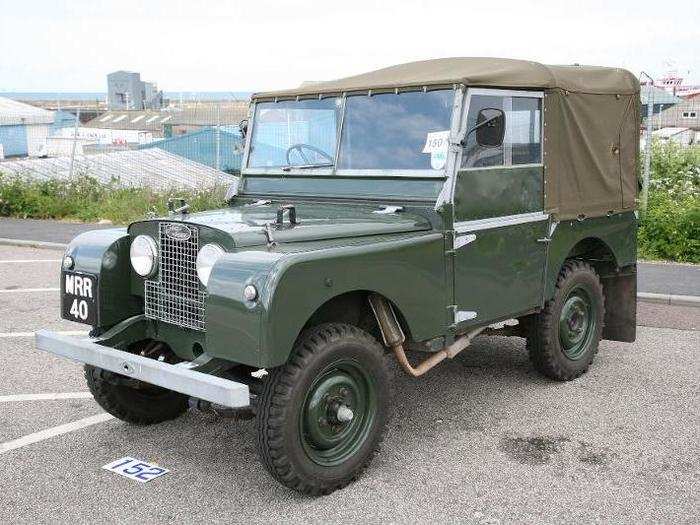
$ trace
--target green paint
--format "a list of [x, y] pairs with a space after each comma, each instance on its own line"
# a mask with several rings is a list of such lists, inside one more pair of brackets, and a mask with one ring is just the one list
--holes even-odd
[[547, 221], [535, 222], [477, 231], [473, 233], [476, 237], [472, 242], [456, 250], [454, 264], [455, 300], [458, 310], [476, 312], [476, 317], [464, 325], [479, 325], [502, 318], [512, 317], [540, 306], [541, 302], [543, 271], [545, 259], [545, 244], [537, 241], [546, 235]]
[[440, 191], [445, 179], [443, 175], [429, 178], [399, 177], [363, 177], [357, 176], [345, 177], [337, 175], [331, 176], [308, 176], [300, 177], [292, 175], [288, 176], [254, 176], [246, 175], [243, 182], [241, 193], [245, 195], [259, 195], [265, 198], [279, 196], [294, 197], [299, 198], [304, 196], [317, 198], [321, 197], [361, 199], [398, 200], [404, 202], [423, 201], [427, 202], [434, 201]]
[[619, 268], [636, 264], [636, 242], [637, 220], [633, 211], [596, 218], [587, 218], [580, 221], [576, 220], [564, 221], [557, 224], [551, 239], [548, 256], [544, 298], [548, 299], [554, 296], [557, 277], [562, 266], [567, 258], [576, 255], [576, 247], [590, 239], [601, 242], [613, 253], [615, 265]]
[[458, 172], [455, 187], [455, 221], [463, 221], [519, 214], [543, 210], [543, 193], [542, 189], [543, 171], [542, 166], [505, 167], [462, 170]]
[[[378, 402], [376, 386], [371, 376], [353, 359], [342, 359], [333, 363], [320, 373], [307, 392], [298, 417], [298, 430], [303, 449], [311, 460], [320, 465], [326, 467], [339, 465], [351, 457], [360, 449], [367, 439], [376, 416]], [[339, 415], [341, 407], [352, 412], [352, 419], [348, 420]]]
[[584, 288], [579, 286], [569, 292], [562, 307], [559, 320], [559, 338], [563, 352], [570, 360], [579, 360], [589, 346], [596, 335], [596, 315], [592, 302], [588, 293]]

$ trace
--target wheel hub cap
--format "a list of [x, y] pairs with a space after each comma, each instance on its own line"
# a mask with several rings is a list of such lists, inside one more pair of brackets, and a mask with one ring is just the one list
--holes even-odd
[[344, 362], [335, 364], [319, 375], [312, 385], [300, 414], [300, 431], [302, 444], [308, 456], [316, 463], [326, 466], [336, 465], [346, 460], [360, 448], [369, 434], [369, 430], [374, 420], [377, 404], [374, 386], [369, 375], [356, 362]]
[[564, 355], [573, 360], [579, 359], [585, 351], [595, 330], [595, 321], [592, 304], [588, 295], [583, 289], [578, 288], [571, 291], [567, 297], [562, 308], [559, 321], [559, 338]]

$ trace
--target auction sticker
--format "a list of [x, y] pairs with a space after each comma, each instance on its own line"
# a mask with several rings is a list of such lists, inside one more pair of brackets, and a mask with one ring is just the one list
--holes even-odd
[[446, 131], [430, 132], [427, 135], [425, 144], [422, 153], [430, 153], [431, 157], [431, 168], [437, 170], [441, 169], [445, 166], [449, 143], [449, 130]]
[[145, 483], [161, 476], [169, 472], [169, 470], [147, 462], [131, 457], [123, 457], [103, 466], [102, 468], [142, 483]]

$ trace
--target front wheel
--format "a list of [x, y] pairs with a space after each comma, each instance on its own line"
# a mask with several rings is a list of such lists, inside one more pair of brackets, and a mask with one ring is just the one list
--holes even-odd
[[537, 370], [547, 377], [561, 381], [572, 380], [587, 371], [597, 352], [602, 335], [604, 319], [604, 299], [602, 287], [595, 270], [586, 262], [571, 260], [564, 265], [558, 278], [554, 297], [546, 303], [545, 307], [533, 320], [529, 328], [527, 347], [531, 361]]
[[267, 470], [281, 483], [304, 494], [313, 495], [327, 494], [345, 486], [359, 476], [373, 457], [382, 439], [390, 408], [391, 388], [390, 374], [383, 348], [367, 333], [353, 326], [342, 324], [325, 324], [313, 328], [302, 335], [287, 363], [270, 371], [259, 400], [257, 413], [259, 454]]
[[126, 382], [121, 376], [90, 365], [85, 365], [84, 374], [89, 389], [97, 403], [107, 412], [124, 421], [137, 425], [148, 425], [158, 423], [177, 418], [188, 410], [188, 399], [185, 395], [159, 387], [138, 381]]

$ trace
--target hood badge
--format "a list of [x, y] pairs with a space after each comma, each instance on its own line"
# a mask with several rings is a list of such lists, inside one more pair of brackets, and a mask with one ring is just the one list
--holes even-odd
[[185, 225], [176, 223], [172, 223], [167, 225], [165, 229], [165, 233], [167, 237], [173, 240], [178, 241], [186, 241], [190, 239], [192, 235], [192, 233], [189, 227]]

